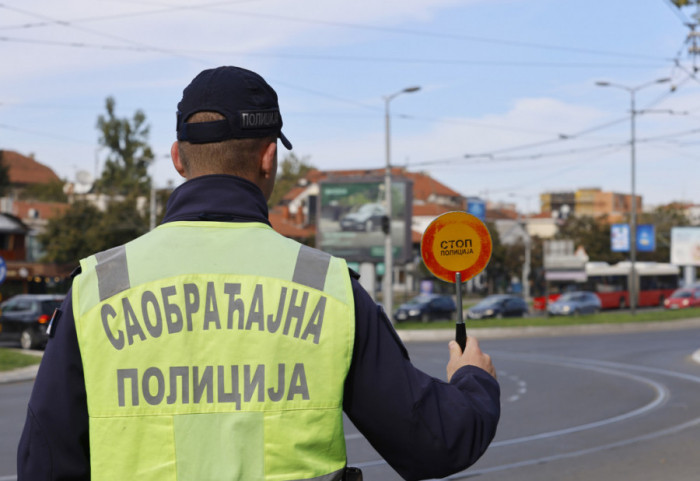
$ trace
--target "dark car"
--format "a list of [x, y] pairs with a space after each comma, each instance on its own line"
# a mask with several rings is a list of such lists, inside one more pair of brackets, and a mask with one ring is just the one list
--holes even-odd
[[492, 295], [485, 298], [468, 310], [466, 315], [468, 319], [500, 318], [507, 317], [525, 317], [529, 312], [529, 308], [527, 303], [521, 298], [516, 296], [503, 294], [504, 295]]
[[15, 296], [0, 304], [0, 339], [17, 341], [23, 349], [33, 349], [45, 345], [48, 339], [46, 331], [54, 310], [60, 306], [64, 296], [60, 295], [36, 294], [26, 294]]
[[456, 305], [451, 296], [432, 294], [422, 294], [401, 305], [394, 313], [394, 319], [397, 321], [419, 320], [426, 322], [433, 320], [452, 319], [456, 310]]
[[700, 284], [696, 285], [693, 285], [675, 290], [668, 299], [664, 300], [664, 306], [668, 309], [675, 309], [695, 307], [700, 307]]
[[550, 315], [574, 315], [590, 313], [598, 313], [601, 309], [601, 302], [596, 293], [584, 291], [579, 291], [575, 292], [569, 292], [561, 295], [552, 303], [548, 307], [548, 311]]
[[340, 219], [340, 226], [342, 231], [359, 231], [370, 232], [381, 228], [382, 224], [382, 219], [386, 214], [384, 207], [380, 204], [374, 203], [362, 204], [356, 211], [348, 213]]

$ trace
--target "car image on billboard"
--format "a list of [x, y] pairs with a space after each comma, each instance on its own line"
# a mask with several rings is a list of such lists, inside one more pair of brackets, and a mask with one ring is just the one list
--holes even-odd
[[[385, 204], [385, 180], [381, 177], [370, 177], [364, 176], [324, 180], [319, 183], [319, 198], [317, 216], [317, 232], [316, 247], [324, 251], [352, 262], [363, 262], [380, 263], [384, 261], [385, 237], [384, 227], [387, 221], [387, 214]], [[393, 178], [391, 185], [391, 222], [389, 223], [394, 257], [397, 261], [407, 261], [411, 255], [411, 245], [412, 181], [401, 178]]]

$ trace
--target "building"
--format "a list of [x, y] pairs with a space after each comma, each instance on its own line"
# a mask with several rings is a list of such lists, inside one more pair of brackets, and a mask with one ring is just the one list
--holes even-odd
[[[603, 191], [599, 188], [583, 188], [572, 192], [548, 192], [540, 195], [541, 207], [541, 212], [550, 215], [555, 219], [562, 220], [571, 215], [579, 217], [588, 216], [597, 218], [603, 217], [610, 223], [622, 222], [631, 213], [632, 205], [632, 195]], [[635, 196], [637, 213], [642, 211], [642, 196]]]
[[0, 198], [0, 255], [5, 263], [5, 277], [0, 285], [0, 295], [5, 299], [17, 293], [41, 293], [60, 289], [74, 267], [39, 262], [42, 252], [36, 237], [53, 217], [62, 215], [69, 207], [68, 202], [52, 202], [32, 200], [23, 195], [31, 187], [63, 182], [51, 169], [30, 157], [8, 150], [0, 150], [0, 161], [7, 170], [10, 186], [4, 197]]

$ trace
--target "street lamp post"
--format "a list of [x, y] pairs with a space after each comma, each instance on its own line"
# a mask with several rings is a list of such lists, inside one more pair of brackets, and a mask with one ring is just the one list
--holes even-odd
[[386, 158], [385, 181], [385, 209], [388, 220], [385, 234], [384, 259], [383, 296], [383, 301], [387, 315], [393, 323], [393, 293], [392, 289], [393, 275], [393, 251], [391, 233], [392, 205], [391, 176], [391, 158], [390, 135], [390, 102], [396, 97], [404, 93], [412, 93], [421, 90], [419, 86], [405, 88], [398, 92], [384, 97], [385, 105], [385, 136]]
[[618, 84], [605, 81], [596, 82], [596, 85], [604, 87], [613, 87], [625, 90], [630, 93], [630, 123], [631, 129], [630, 133], [631, 161], [631, 200], [630, 223], [630, 262], [631, 268], [629, 285], [630, 301], [630, 311], [633, 316], [636, 312], [637, 303], [637, 279], [635, 266], [637, 249], [636, 245], [637, 217], [636, 188], [636, 172], [635, 145], [636, 139], [635, 124], [635, 120], [637, 112], [635, 102], [636, 91], [652, 85], [669, 82], [671, 78], [661, 78], [656, 80], [633, 87]]
[[[526, 221], [518, 210], [517, 218], [517, 222], [523, 230], [524, 236], [524, 259], [521, 276], [522, 291], [523, 299], [528, 301], [530, 297], [530, 291], [529, 280], [531, 269], [531, 258], [532, 240], [528, 231], [528, 226]], [[510, 197], [522, 197], [527, 200], [528, 212], [529, 210], [529, 202], [530, 196], [520, 196], [514, 193], [510, 193]]]

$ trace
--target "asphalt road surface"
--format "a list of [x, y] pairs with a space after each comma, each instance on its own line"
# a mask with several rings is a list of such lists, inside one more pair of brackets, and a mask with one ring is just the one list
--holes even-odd
[[[502, 387], [502, 418], [496, 438], [484, 457], [472, 467], [448, 479], [466, 479], [477, 476], [480, 481], [511, 480], [525, 481], [572, 480], [620, 481], [697, 480], [700, 467], [698, 444], [700, 437], [700, 366], [689, 357], [700, 347], [700, 328], [685, 328], [656, 332], [487, 340], [481, 342], [482, 348], [492, 355]], [[0, 481], [15, 480], [15, 448], [24, 420], [31, 382], [0, 385]], [[362, 467], [366, 481], [401, 480], [350, 423], [345, 422], [349, 464]], [[444, 378], [447, 351], [445, 342], [427, 343], [407, 343], [413, 362], [431, 374]]]

